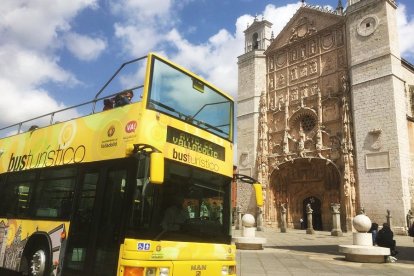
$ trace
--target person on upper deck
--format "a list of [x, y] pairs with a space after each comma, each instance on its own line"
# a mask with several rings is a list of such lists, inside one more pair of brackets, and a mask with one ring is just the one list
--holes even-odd
[[118, 107], [126, 105], [131, 103], [131, 100], [133, 96], [134, 95], [132, 90], [129, 90], [122, 92], [115, 96], [115, 100], [114, 98], [115, 103], [115, 107]]

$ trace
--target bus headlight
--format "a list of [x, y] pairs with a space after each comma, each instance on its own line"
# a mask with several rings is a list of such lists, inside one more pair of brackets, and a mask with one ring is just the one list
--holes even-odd
[[159, 276], [169, 276], [169, 268], [163, 267], [162, 266], [159, 270], [160, 272]]
[[222, 271], [221, 275], [235, 275], [236, 273], [236, 267], [234, 266], [222, 266]]
[[145, 276], [155, 276], [156, 274], [156, 268], [146, 268], [146, 271]]

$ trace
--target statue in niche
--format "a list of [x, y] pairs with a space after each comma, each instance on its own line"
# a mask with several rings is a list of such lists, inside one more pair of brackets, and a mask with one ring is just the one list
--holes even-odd
[[291, 80], [296, 80], [298, 78], [297, 73], [297, 68], [296, 67], [292, 69], [291, 70]]
[[297, 40], [298, 38], [297, 28], [295, 27], [293, 27], [291, 31], [291, 35], [289, 39], [290, 42], [293, 42]]
[[285, 78], [283, 74], [280, 74], [279, 78], [278, 79], [278, 85], [283, 86], [285, 85]]
[[310, 50], [311, 54], [317, 53], [316, 52], [316, 44], [314, 40], [312, 40], [310, 46]]
[[301, 57], [302, 59], [306, 58], [306, 45], [302, 45], [301, 50]]
[[317, 63], [316, 61], [312, 61], [310, 64], [310, 74], [318, 73], [317, 72]]
[[271, 110], [275, 110], [275, 106], [273, 93], [272, 93], [269, 100], [269, 109]]
[[273, 57], [272, 57], [270, 58], [269, 59], [270, 69], [273, 69], [274, 68], [274, 64]]
[[296, 50], [293, 50], [291, 54], [292, 58], [293, 61], [297, 59], [297, 54]]
[[284, 96], [280, 96], [278, 99], [278, 103], [279, 109], [281, 108], [284, 103]]
[[302, 127], [301, 126], [299, 132], [298, 149], [298, 154], [300, 157], [304, 157], [305, 155], [305, 138], [306, 140], [305, 134], [302, 129]]
[[306, 212], [308, 213], [312, 213], [313, 211], [312, 207], [311, 209], [311, 205], [309, 202], [306, 206]]
[[308, 70], [307, 66], [304, 66], [301, 70], [301, 77], [306, 77], [307, 76], [307, 72]]
[[280, 203], [281, 211], [282, 213], [286, 213], [286, 203]]
[[310, 89], [311, 96], [312, 95], [313, 95], [317, 94], [318, 88], [318, 87], [317, 83], [316, 83], [312, 85]]
[[351, 198], [353, 206], [355, 207], [356, 199], [356, 193], [355, 186], [353, 185], [351, 185]]
[[308, 86], [306, 85], [302, 87], [302, 97], [307, 97], [308, 95]]
[[291, 93], [290, 99], [293, 101], [293, 100], [297, 100], [298, 98], [298, 92], [297, 88], [296, 88], [292, 90]]
[[347, 74], [344, 74], [341, 78], [342, 89], [343, 93], [347, 93], [349, 88], [348, 78]]

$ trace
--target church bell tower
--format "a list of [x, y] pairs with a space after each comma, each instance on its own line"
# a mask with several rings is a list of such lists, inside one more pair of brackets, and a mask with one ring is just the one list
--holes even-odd
[[[245, 45], [244, 54], [238, 57], [238, 73], [237, 126], [237, 160], [239, 173], [254, 177], [257, 177], [256, 164], [258, 134], [260, 95], [266, 91], [266, 59], [264, 53], [271, 42], [272, 36], [271, 28], [272, 24], [268, 21], [263, 19], [261, 21], [255, 18], [253, 23], [244, 31], [245, 35]], [[238, 200], [247, 204], [241, 204], [242, 212], [246, 211], [248, 203], [250, 199], [246, 194], [246, 199], [240, 194]]]
[[347, 11], [347, 31], [350, 75], [351, 79], [352, 103], [354, 118], [354, 132], [356, 151], [360, 201], [361, 206], [365, 208], [373, 221], [382, 222], [388, 209], [393, 216], [393, 224], [398, 225], [405, 225], [404, 216], [406, 210], [410, 209], [410, 194], [408, 183], [411, 175], [410, 166], [409, 146], [405, 97], [405, 87], [401, 70], [401, 61], [397, 26], [396, 11], [397, 6], [394, 0], [349, 0]]

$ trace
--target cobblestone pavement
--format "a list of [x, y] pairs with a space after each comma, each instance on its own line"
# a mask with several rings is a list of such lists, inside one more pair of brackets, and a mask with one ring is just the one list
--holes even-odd
[[[344, 260], [344, 255], [339, 252], [338, 245], [352, 245], [352, 233], [344, 233], [344, 237], [335, 237], [330, 235], [330, 232], [316, 231], [314, 235], [306, 234], [305, 230], [298, 230], [288, 229], [288, 233], [282, 233], [277, 229], [267, 229], [256, 232], [256, 237], [263, 237], [267, 239], [266, 243], [263, 250], [238, 250], [237, 255], [237, 276], [246, 276], [305, 275], [309, 276], [314, 275], [414, 275], [414, 247], [413, 238], [408, 236], [394, 236], [399, 254], [396, 256], [397, 260], [395, 263], [388, 263], [378, 264], [349, 262]], [[240, 231], [235, 230], [233, 236], [241, 236]]]

